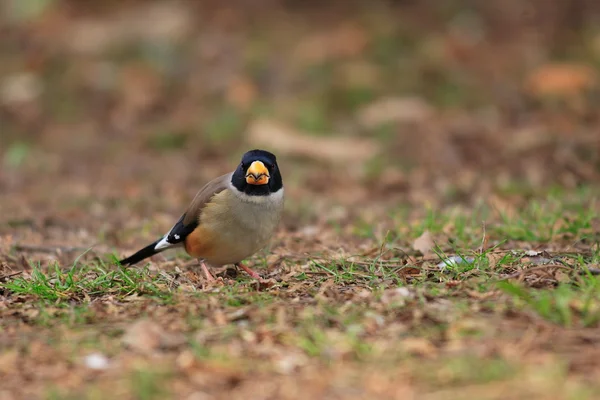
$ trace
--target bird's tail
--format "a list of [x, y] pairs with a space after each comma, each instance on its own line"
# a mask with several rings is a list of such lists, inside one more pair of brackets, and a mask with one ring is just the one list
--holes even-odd
[[167, 249], [161, 249], [157, 250], [155, 248], [157, 244], [160, 240], [158, 240], [143, 248], [132, 255], [119, 261], [120, 265], [132, 265], [137, 263], [151, 256], [159, 253]]

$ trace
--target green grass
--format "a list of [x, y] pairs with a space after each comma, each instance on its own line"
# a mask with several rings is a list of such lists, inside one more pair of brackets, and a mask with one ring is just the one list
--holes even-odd
[[45, 271], [38, 266], [34, 266], [29, 277], [18, 277], [6, 283], [0, 283], [0, 287], [17, 295], [30, 295], [48, 304], [70, 304], [74, 302], [89, 302], [92, 298], [110, 295], [115, 295], [121, 298], [133, 295], [147, 295], [168, 302], [171, 295], [165, 280], [159, 276], [152, 276], [147, 269], [123, 268], [108, 270], [108, 266], [101, 264], [92, 264], [80, 265], [77, 261], [73, 266], [66, 270], [61, 269], [60, 264], [53, 264]]
[[203, 136], [209, 144], [222, 144], [228, 141], [238, 138], [243, 129], [245, 116], [232, 107], [226, 106], [225, 107], [221, 107], [215, 112], [204, 122], [201, 128], [202, 134]]
[[148, 145], [152, 148], [156, 150], [166, 151], [171, 150], [178, 150], [183, 148], [187, 145], [190, 134], [187, 132], [165, 132], [159, 131], [153, 135], [148, 138]]
[[9, 168], [17, 168], [23, 164], [27, 159], [30, 154], [31, 150], [30, 145], [24, 142], [14, 142], [7, 148], [5, 154], [4, 152], [3, 161], [4, 165]]
[[[367, 214], [349, 222], [337, 221], [324, 226], [337, 234], [351, 250], [354, 242], [363, 246], [354, 254], [314, 252], [301, 257], [282, 258], [282, 279], [269, 288], [261, 288], [243, 273], [221, 286], [182, 291], [177, 286], [191, 283], [169, 270], [157, 273], [145, 268], [121, 268], [96, 260], [83, 262], [81, 257], [67, 268], [57, 263], [37, 264], [28, 272], [0, 283], [4, 297], [24, 299], [12, 306], [20, 318], [8, 320], [7, 331], [23, 322], [47, 333], [46, 342], [57, 348], [68, 349], [68, 354], [76, 363], [83, 351], [99, 351], [115, 359], [122, 354], [120, 339], [130, 323], [140, 318], [156, 321], [166, 331], [174, 330], [186, 339], [175, 355], [187, 350], [203, 368], [237, 368], [242, 376], [251, 370], [294, 369], [295, 362], [328, 368], [344, 365], [390, 369], [403, 364], [418, 383], [443, 390], [516, 382], [521, 373], [528, 373], [526, 358], [507, 358], [495, 351], [480, 357], [471, 351], [487, 346], [514, 346], [513, 334], [520, 339], [528, 334], [510, 321], [525, 319], [527, 328], [536, 332], [538, 322], [569, 330], [597, 329], [600, 324], [600, 279], [593, 274], [600, 260], [600, 248], [594, 228], [597, 217], [590, 211], [595, 198], [593, 192], [581, 191], [573, 193], [553, 192], [525, 203], [506, 216], [481, 201], [472, 208], [452, 206], [427, 207], [417, 210], [398, 205], [385, 213], [386, 219]], [[137, 399], [168, 398], [173, 377], [180, 375], [177, 366], [158, 369], [143, 363], [123, 375], [122, 388]], [[424, 257], [411, 248], [413, 241], [427, 230], [437, 243]], [[273, 363], [261, 353], [267, 347], [275, 354], [294, 355], [290, 365]], [[268, 250], [253, 257], [255, 269], [268, 266]], [[72, 393], [51, 389], [48, 398], [75, 398]], [[99, 304], [111, 303], [120, 311], [112, 316]], [[80, 336], [62, 338], [59, 327]], [[533, 246], [550, 248], [547, 252], [529, 251]], [[574, 251], [573, 245], [584, 246], [582, 251]], [[304, 213], [303, 207], [294, 207], [294, 212]], [[359, 255], [368, 248], [375, 249], [365, 255]], [[27, 348], [26, 338], [18, 345]], [[406, 340], [416, 347], [405, 347]], [[567, 374], [563, 370], [548, 373]], [[92, 391], [84, 395], [94, 399]]]
[[[590, 336], [600, 325], [600, 243], [597, 187], [540, 189], [524, 179], [507, 183], [484, 182], [499, 201], [488, 201], [488, 192], [465, 186], [439, 189], [449, 175], [428, 161], [444, 160], [445, 147], [431, 149], [430, 160], [421, 160], [424, 153], [407, 154], [443, 134], [458, 158], [455, 177], [461, 177], [461, 162], [477, 168], [479, 155], [496, 150], [504, 157], [490, 157], [488, 165], [512, 178], [524, 174], [524, 165], [509, 166], [509, 157], [527, 157], [527, 163], [541, 162], [559, 147], [538, 148], [535, 153], [515, 154], [483, 136], [472, 146], [462, 142], [458, 131], [506, 125], [506, 114], [527, 114], [508, 127], [519, 133], [527, 120], [543, 131], [566, 125], [571, 102], [558, 99], [528, 99], [526, 91], [512, 89], [533, 67], [511, 57], [513, 45], [498, 49], [511, 64], [502, 79], [486, 79], [492, 71], [472, 58], [481, 42], [463, 40], [487, 29], [486, 11], [453, 1], [432, 7], [412, 6], [397, 14], [388, 4], [374, 3], [356, 13], [347, 7], [341, 15], [325, 14], [316, 19], [276, 12], [278, 27], [231, 9], [218, 13], [216, 20], [231, 27], [197, 42], [205, 27], [197, 24], [175, 40], [160, 40], [160, 32], [126, 35], [81, 64], [80, 55], [51, 51], [55, 46], [37, 46], [34, 58], [19, 49], [19, 26], [11, 26], [3, 62], [8, 84], [23, 67], [39, 80], [41, 94], [23, 107], [7, 104], [4, 132], [10, 140], [0, 153], [0, 167], [8, 168], [8, 188], [19, 194], [23, 181], [23, 210], [36, 210], [35, 217], [0, 220], [0, 282], [0, 373], [10, 375], [2, 383], [18, 391], [45, 385], [45, 399], [100, 399], [109, 394], [135, 399], [223, 397], [229, 389], [245, 393], [300, 383], [308, 398], [387, 398], [390, 392], [416, 398], [485, 398], [482, 392], [502, 389], [502, 398], [530, 397], [597, 398], [596, 361]], [[130, 163], [138, 162], [117, 132], [98, 140], [104, 131], [133, 131], [131, 146], [154, 153], [157, 165], [175, 155], [219, 169], [218, 154], [236, 163], [243, 147], [269, 145], [252, 142], [243, 129], [259, 115], [311, 135], [351, 135], [378, 143], [383, 151], [364, 163], [363, 175], [332, 183], [332, 192], [314, 182], [317, 166], [284, 154], [290, 197], [286, 204], [288, 230], [272, 248], [283, 258], [268, 272], [277, 283], [263, 288], [242, 272], [222, 285], [205, 285], [193, 265], [181, 273], [168, 269], [175, 262], [181, 267], [191, 258], [182, 251], [167, 254], [168, 264], [155, 259], [148, 267], [124, 268], [87, 256], [68, 264], [43, 254], [1, 251], [15, 240], [25, 242], [32, 231], [50, 241], [71, 228], [38, 222], [36, 214], [72, 218], [76, 211], [94, 209], [94, 217], [80, 228], [92, 232], [89, 241], [116, 246], [115, 230], [122, 224], [95, 220], [105, 210], [111, 215], [170, 209], [173, 199], [148, 196], [143, 181], [136, 199], [122, 199], [99, 186], [83, 197], [73, 193], [49, 202], [43, 191], [24, 190], [38, 178], [30, 170], [64, 175], [66, 165], [56, 162], [95, 150], [85, 169], [96, 174], [96, 162], [104, 164], [100, 175], [107, 180], [114, 169], [135, 177], [137, 173], [116, 157], [126, 152]], [[362, 108], [386, 97], [415, 96], [430, 105], [432, 117], [423, 123], [383, 122], [368, 129], [360, 119]], [[122, 345], [123, 334], [140, 318], [148, 319], [168, 334], [182, 335], [184, 344], [140, 354]], [[158, 97], [150, 109], [138, 109], [128, 85], [118, 85], [124, 68], [140, 66], [160, 80]], [[68, 18], [55, 0], [10, 0], [16, 13], [9, 18], [36, 27], [39, 18], [68, 23]], [[567, 167], [550, 181], [579, 180], [594, 174], [571, 160], [595, 166], [593, 145], [561, 160]], [[379, 187], [391, 167], [404, 171], [408, 204], [393, 204]], [[342, 188], [365, 184], [371, 198], [348, 207], [350, 220], [331, 214]], [[596, 66], [592, 46], [597, 32], [588, 32], [560, 58]], [[336, 37], [341, 21], [358, 25], [367, 42], [362, 54], [345, 54], [344, 47], [356, 45], [353, 35]], [[101, 352], [111, 359], [113, 371], [87, 371], [80, 360], [87, 351]], [[255, 89], [248, 104], [233, 104], [231, 79], [249, 80]], [[146, 214], [143, 221], [121, 235], [155, 240], [156, 219]], [[70, 129], [77, 133], [60, 154], [45, 148], [51, 136]], [[413, 242], [427, 231], [436, 243], [424, 256], [415, 251]], [[575, 130], [586, 133], [596, 121], [576, 114]], [[257, 269], [269, 266], [267, 251], [252, 258]], [[315, 38], [332, 44], [331, 54], [320, 55]], [[182, 174], [176, 184], [200, 180], [196, 171]], [[22, 254], [33, 259], [20, 275], [8, 276], [23, 265]], [[98, 14], [98, 23], [112, 18], [109, 5]], [[313, 46], [317, 51], [314, 60], [297, 58]], [[185, 353], [194, 356], [194, 367], [181, 367]], [[385, 374], [392, 375], [392, 389], [385, 391]], [[574, 135], [568, 147], [578, 148], [580, 135]], [[309, 391], [329, 384], [331, 393]], [[305, 226], [315, 226], [315, 233], [303, 235]], [[313, 189], [324, 202], [315, 207]], [[407, 136], [427, 133], [427, 140]], [[4, 353], [18, 352], [16, 362]], [[387, 207], [381, 214], [370, 208]]]
[[496, 381], [509, 379], [519, 372], [517, 366], [501, 358], [496, 358], [482, 359], [472, 356], [463, 356], [461, 357], [454, 357], [447, 359], [441, 369], [435, 368], [427, 362], [418, 373], [421, 379], [436, 381], [438, 386], [446, 387], [451, 386], [457, 386], [467, 384], [481, 384]]
[[327, 108], [323, 101], [316, 101], [312, 99], [311, 100], [300, 103], [296, 110], [295, 125], [307, 133], [316, 134], [325, 134], [330, 133], [331, 129], [329, 118], [327, 114]]
[[600, 321], [600, 278], [587, 274], [566, 283], [559, 283], [556, 288], [539, 290], [530, 289], [510, 282], [499, 282], [498, 287], [516, 300], [516, 307], [526, 306], [541, 317], [556, 324], [568, 327], [578, 326], [585, 327], [597, 326]]
[[569, 237], [591, 228], [591, 221], [598, 217], [593, 207], [584, 203], [567, 203], [562, 199], [552, 196], [543, 201], [535, 200], [531, 201], [528, 205], [517, 214], [510, 216], [503, 212], [499, 213], [502, 219], [502, 224], [497, 224], [494, 228], [499, 235], [503, 235], [509, 239], [530, 242], [546, 242], [552, 240], [555, 236], [562, 237]]
[[131, 375], [131, 389], [136, 399], [143, 400], [149, 400], [170, 398], [168, 391], [165, 385], [168, 375], [164, 372], [158, 371], [154, 369], [141, 368], [134, 371]]

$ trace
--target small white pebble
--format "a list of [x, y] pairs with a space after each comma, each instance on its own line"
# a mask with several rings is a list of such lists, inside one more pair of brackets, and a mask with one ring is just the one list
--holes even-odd
[[462, 264], [473, 264], [476, 260], [472, 257], [451, 256], [438, 263], [437, 266], [439, 269], [443, 270], [448, 267], [455, 267]]
[[525, 253], [526, 256], [532, 257], [540, 255], [542, 252], [543, 251], [527, 250]]
[[107, 369], [109, 365], [109, 361], [107, 357], [100, 353], [93, 353], [86, 356], [84, 360], [86, 367], [95, 370], [102, 370]]

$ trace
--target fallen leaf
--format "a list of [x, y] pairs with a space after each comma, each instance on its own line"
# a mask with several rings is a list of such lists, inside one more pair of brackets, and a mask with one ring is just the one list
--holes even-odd
[[227, 318], [223, 312], [222, 310], [218, 309], [213, 313], [213, 318], [216, 325], [219, 326], [225, 326], [227, 323]]
[[0, 355], [0, 373], [7, 374], [11, 371], [15, 370], [19, 368], [18, 363], [19, 365], [19, 353], [17, 349], [12, 349], [4, 352]]
[[320, 229], [320, 227], [316, 225], [306, 225], [298, 230], [298, 234], [305, 237], [314, 237], [319, 233]]
[[413, 249], [417, 250], [424, 256], [432, 253], [433, 248], [435, 245], [432, 235], [429, 231], [425, 231], [424, 233], [413, 242]]
[[193, 29], [193, 18], [188, 6], [183, 2], [161, 2], [153, 4], [146, 4], [141, 7], [132, 7], [112, 17], [82, 18], [77, 19], [66, 31], [62, 39], [64, 47], [73, 53], [94, 54], [101, 54], [117, 44], [121, 44], [140, 40], [153, 43], [170, 42], [176, 42], [187, 36]]
[[269, 279], [262, 279], [255, 281], [256, 289], [259, 291], [264, 291], [274, 286], [277, 282], [275, 279], [271, 278]]
[[37, 75], [30, 73], [21, 73], [7, 76], [0, 82], [0, 102], [9, 105], [16, 105], [33, 101], [39, 98], [43, 91], [43, 83]]
[[445, 286], [448, 288], [452, 288], [460, 286], [462, 282], [458, 280], [450, 280], [452, 281], [447, 281], [445, 282]]
[[498, 295], [497, 291], [490, 291], [483, 293], [473, 290], [466, 289], [465, 292], [469, 297], [479, 300], [484, 300]]
[[583, 91], [592, 89], [598, 84], [598, 76], [596, 71], [588, 65], [572, 63], [557, 63], [542, 66], [530, 73], [526, 80], [525, 87], [529, 94], [535, 97], [558, 96], [569, 97], [578, 94]]
[[163, 349], [173, 348], [185, 343], [185, 339], [182, 335], [170, 334], [164, 331], [159, 325], [152, 321], [145, 319], [141, 319], [130, 325], [123, 336], [122, 341], [125, 346], [141, 353], [149, 353], [156, 350]]
[[275, 368], [279, 373], [284, 374], [290, 374], [306, 364], [308, 360], [306, 356], [303, 353], [291, 351], [287, 351], [274, 361]]
[[432, 117], [434, 113], [433, 108], [422, 99], [415, 97], [397, 98], [399, 97], [385, 97], [363, 107], [358, 113], [358, 120], [364, 127], [372, 129], [387, 123], [393, 122], [406, 123], [418, 123], [423, 122]]
[[497, 267], [499, 262], [500, 262], [505, 258], [506, 254], [507, 253], [501, 252], [490, 252], [486, 254], [486, 256], [490, 269], [493, 269]]
[[522, 153], [538, 149], [551, 143], [556, 140], [546, 127], [536, 126], [528, 126], [515, 130], [511, 139], [507, 144], [507, 150], [516, 153]]
[[177, 289], [182, 292], [196, 292], [197, 290], [197, 289], [194, 285], [186, 283], [179, 285]]
[[148, 320], [140, 320], [131, 325], [127, 330], [122, 340], [124, 344], [128, 347], [141, 352], [147, 352], [158, 349], [160, 345], [161, 336], [163, 333], [162, 329], [157, 325]]
[[462, 340], [466, 337], [481, 334], [486, 331], [487, 325], [482, 321], [466, 317], [461, 319], [460, 319], [455, 322], [450, 324], [446, 333], [448, 340]]
[[226, 96], [229, 103], [242, 110], [247, 110], [251, 106], [257, 95], [257, 89], [254, 83], [249, 79], [245, 77], [237, 77], [230, 80], [227, 90]]
[[407, 190], [409, 186], [407, 177], [405, 173], [396, 168], [390, 167], [384, 170], [381, 174], [378, 180], [378, 183], [382, 189], [382, 190], [391, 191]]
[[423, 338], [413, 337], [402, 340], [401, 345], [402, 349], [409, 354], [421, 356], [425, 357], [429, 357], [434, 356], [437, 352], [437, 350], [433, 344], [428, 340]]
[[187, 372], [191, 370], [198, 365], [197, 360], [195, 355], [189, 350], [185, 350], [176, 357], [175, 364], [181, 371]]
[[400, 305], [404, 304], [407, 300], [412, 299], [415, 295], [406, 287], [397, 287], [399, 288], [387, 289], [383, 292], [381, 298], [381, 302], [386, 305], [391, 304]]
[[256, 120], [248, 127], [248, 139], [250, 143], [267, 146], [278, 154], [305, 157], [331, 163], [341, 163], [350, 161], [360, 164], [370, 159], [379, 153], [379, 147], [374, 141], [367, 139], [340, 137], [316, 137], [282, 124], [267, 120]]
[[571, 277], [566, 273], [560, 270], [557, 270], [555, 273], [555, 279], [559, 282], [563, 283], [567, 283], [571, 281]]
[[296, 63], [303, 65], [322, 62], [335, 57], [351, 57], [359, 55], [367, 46], [369, 39], [365, 31], [362, 27], [352, 24], [343, 24], [323, 32], [318, 32], [299, 42], [293, 53], [292, 57]]
[[155, 104], [161, 96], [162, 92], [162, 82], [157, 72], [148, 65], [140, 63], [132, 63], [123, 67], [120, 74], [120, 88], [122, 99], [122, 106], [130, 112], [135, 113], [143, 111], [149, 108]]

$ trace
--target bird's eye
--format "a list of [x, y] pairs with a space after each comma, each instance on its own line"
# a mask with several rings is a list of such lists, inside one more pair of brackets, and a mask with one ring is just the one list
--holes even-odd
[[270, 167], [273, 171], [276, 167], [276, 165], [274, 164], [270, 164]]

